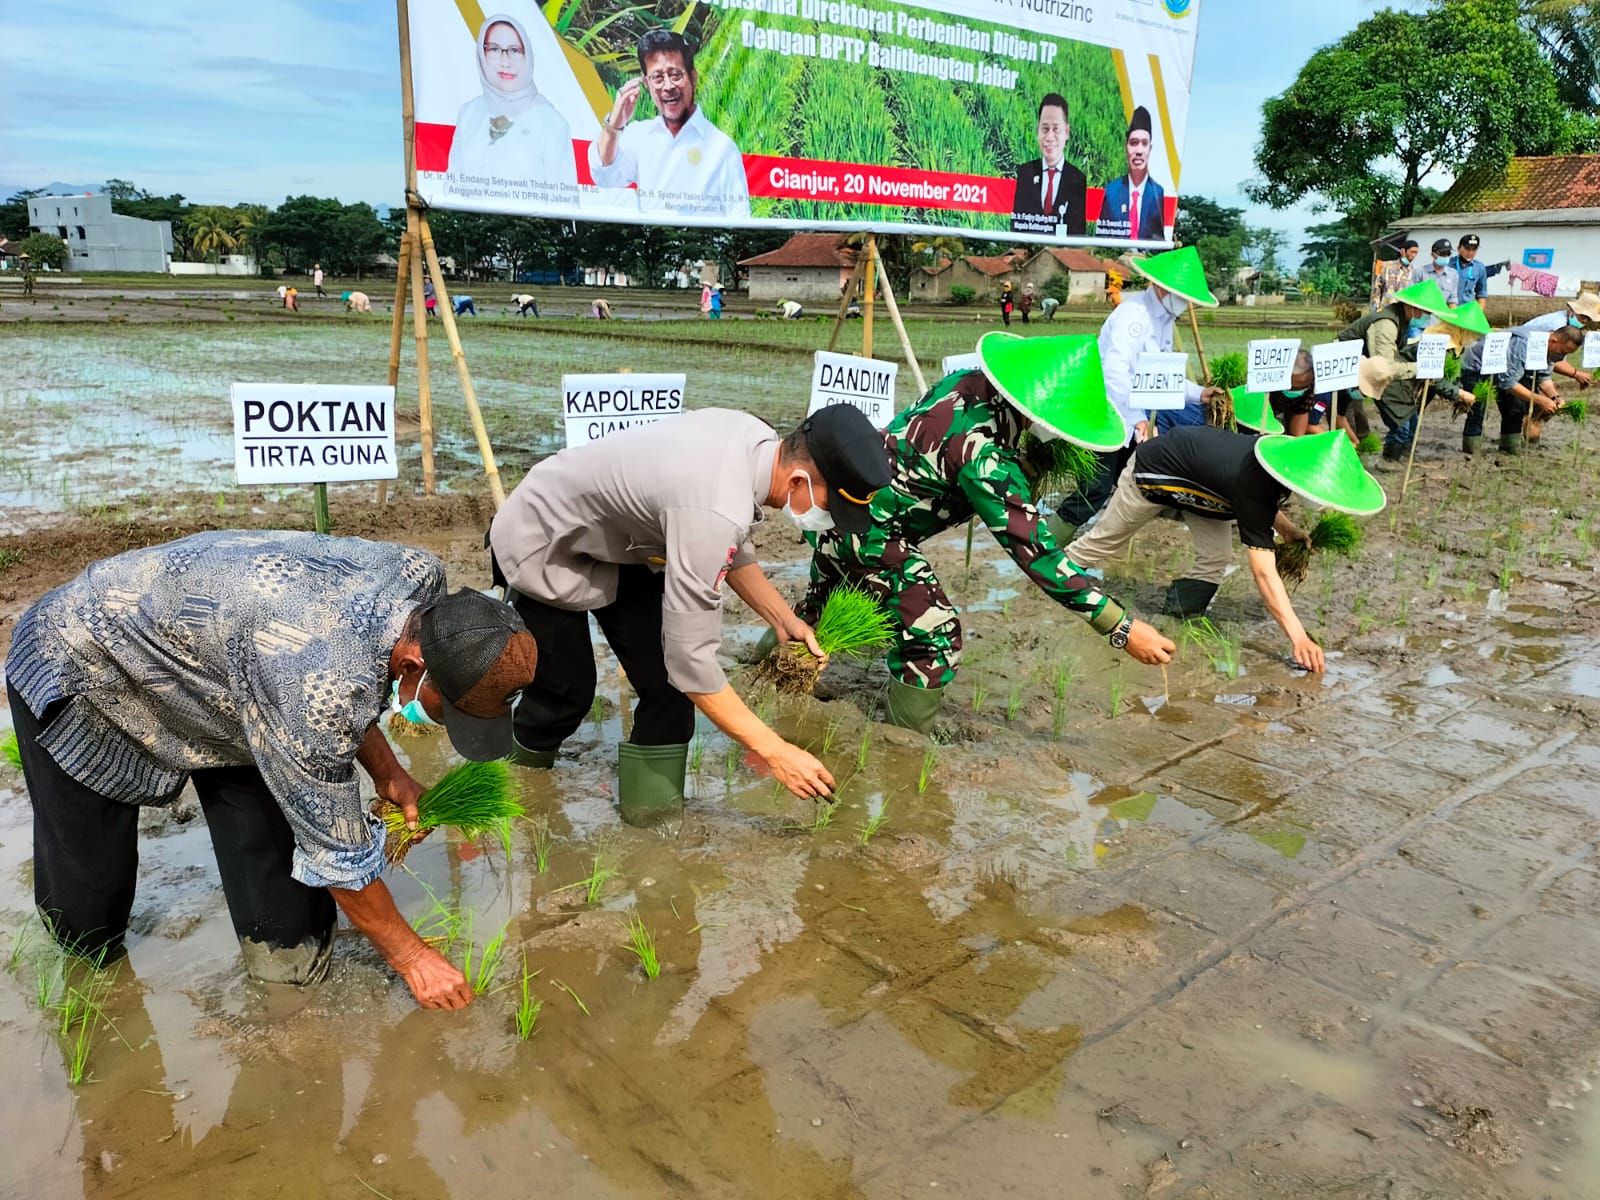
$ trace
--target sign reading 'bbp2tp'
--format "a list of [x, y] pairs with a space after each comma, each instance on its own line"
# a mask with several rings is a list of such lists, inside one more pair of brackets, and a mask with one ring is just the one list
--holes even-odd
[[1311, 348], [1314, 374], [1314, 389], [1317, 394], [1324, 394], [1357, 386], [1359, 379], [1359, 364], [1364, 344], [1359, 339], [1315, 345]]
[[396, 479], [397, 473], [394, 421], [394, 388], [383, 386], [314, 385], [234, 383], [231, 390], [235, 436], [236, 472], [240, 485], [339, 482]]
[[808, 415], [830, 405], [848, 404], [861, 410], [876, 428], [883, 430], [894, 417], [894, 401], [898, 364], [851, 355], [817, 351], [815, 357], [811, 397]]
[[563, 408], [567, 446], [572, 447], [601, 439], [615, 432], [651, 423], [684, 412], [685, 374], [642, 374], [620, 373], [565, 375], [562, 380]]

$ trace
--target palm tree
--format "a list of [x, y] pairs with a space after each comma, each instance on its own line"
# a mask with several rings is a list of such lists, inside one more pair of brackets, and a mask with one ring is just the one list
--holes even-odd
[[216, 206], [198, 206], [190, 211], [185, 218], [184, 224], [192, 245], [197, 252], [212, 254], [214, 262], [219, 261], [221, 251], [226, 250], [230, 251], [237, 247], [239, 239], [235, 232], [236, 224], [235, 214], [231, 210]]
[[1537, 40], [1555, 75], [1562, 101], [1577, 111], [1600, 115], [1600, 4], [1585, 0], [1521, 0], [1522, 21]]
[[966, 254], [966, 247], [960, 238], [947, 235], [934, 235], [913, 241], [911, 247], [913, 254], [925, 261], [927, 265], [935, 265], [942, 260], [952, 260]]
[[261, 243], [260, 228], [270, 213], [267, 206], [259, 204], [240, 204], [233, 209], [234, 229], [239, 252], [254, 256], [259, 264], [264, 260], [264, 247]]

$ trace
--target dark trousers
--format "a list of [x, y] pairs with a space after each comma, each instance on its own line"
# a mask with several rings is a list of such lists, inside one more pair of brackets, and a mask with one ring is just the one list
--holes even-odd
[[[647, 746], [688, 744], [693, 735], [695, 709], [691, 701], [669, 683], [662, 645], [662, 611], [664, 576], [643, 566], [627, 565], [620, 568], [616, 601], [592, 613], [638, 696], [630, 743]], [[597, 686], [596, 664], [588, 628], [589, 613], [563, 610], [514, 592], [514, 606], [538, 644], [538, 661], [533, 684], [525, 690], [514, 714], [516, 742], [528, 750], [555, 750], [577, 729], [590, 711]]]
[[1099, 468], [1093, 477], [1073, 495], [1065, 498], [1058, 508], [1058, 514], [1065, 522], [1079, 528], [1095, 513], [1103, 507], [1115, 488], [1117, 481], [1135, 450], [1132, 441], [1116, 451], [1096, 452]]
[[[103, 953], [107, 962], [122, 955], [137, 879], [139, 805], [106, 798], [64, 772], [37, 742], [56, 712], [38, 719], [13, 689], [9, 698], [34, 819], [34, 879], [36, 904], [65, 948], [92, 959]], [[308, 982], [273, 972], [270, 951], [313, 948], [298, 960], [325, 958], [337, 917], [334, 901], [326, 889], [307, 887], [290, 877], [294, 833], [255, 767], [197, 769], [191, 776], [209, 826], [218, 867], [236, 934], [258, 952], [248, 957], [253, 973], [287, 982]]]
[[[1521, 434], [1529, 411], [1528, 403], [1510, 393], [1497, 390], [1497, 404], [1501, 419], [1501, 436]], [[1463, 429], [1464, 436], [1482, 436], [1487, 406], [1485, 402], [1477, 401], [1467, 415]], [[1462, 386], [1465, 390], [1470, 391], [1464, 378]]]

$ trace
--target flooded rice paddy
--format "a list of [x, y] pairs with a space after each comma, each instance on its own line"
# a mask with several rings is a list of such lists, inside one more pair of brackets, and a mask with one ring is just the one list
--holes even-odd
[[[819, 752], [842, 783], [829, 820], [784, 794], [714, 730], [700, 732], [683, 821], [649, 832], [620, 825], [613, 795], [615, 747], [630, 721], [614, 658], [597, 642], [603, 701], [551, 773], [518, 772], [528, 813], [505, 850], [436, 835], [388, 877], [404, 914], [447, 937], [440, 910], [472, 919], [449, 947], [456, 962], [505, 930], [503, 962], [468, 1011], [425, 1014], [362, 938], [341, 933], [330, 980], [300, 993], [245, 979], [197, 805], [147, 813], [131, 950], [106, 992], [79, 1083], [69, 1082], [79, 1042], [39, 992], [50, 963], [31, 942], [30, 815], [19, 774], [0, 764], [0, 1113], [12, 1135], [0, 1164], [0, 1194], [35, 1197], [753, 1197], [1058, 1196], [1081, 1197], [1593, 1197], [1600, 1174], [1600, 934], [1593, 918], [1600, 895], [1600, 661], [1589, 528], [1597, 491], [1590, 430], [1558, 427], [1540, 456], [1461, 463], [1427, 427], [1411, 496], [1373, 520], [1358, 560], [1316, 563], [1294, 603], [1331, 652], [1325, 679], [1291, 671], [1245, 571], [1229, 576], [1213, 611], [1228, 647], [1186, 643], [1169, 671], [1136, 666], [1028, 588], [980, 531], [969, 576], [963, 532], [938, 538], [930, 557], [968, 616], [966, 660], [932, 743], [877, 723], [882, 664], [831, 664], [813, 701], [748, 693], [785, 735]], [[80, 444], [87, 464], [118, 438], [182, 448], [219, 428], [194, 415], [195, 387], [221, 376], [192, 335], [162, 331], [181, 352], [76, 353], [54, 338], [4, 336], [26, 369], [74, 381], [32, 401], [58, 428], [21, 458]], [[1111, 590], [1147, 615], [1189, 551], [1181, 526], [1159, 523], [1109, 575]], [[548, 405], [511, 419], [530, 367], [507, 356], [480, 379], [514, 456], [535, 454]], [[460, 583], [487, 583], [475, 526], [435, 530], [403, 506], [390, 533], [440, 552]], [[28, 557], [29, 536], [4, 543], [24, 556], [0, 571], [0, 630], [69, 563]], [[17, 503], [40, 527], [94, 530], [117, 518], [53, 504], [54, 490]], [[758, 545], [787, 595], [804, 582], [802, 547], [770, 525]], [[165, 399], [171, 423], [110, 419], [133, 378]], [[333, 379], [339, 335], [318, 333], [302, 354], [303, 378]], [[423, 781], [447, 769], [443, 743], [405, 738], [397, 746]], [[634, 916], [654, 935], [662, 971], [648, 979], [627, 946]], [[303, 520], [298, 498], [255, 497], [241, 518]], [[731, 663], [759, 632], [735, 602], [725, 645]], [[232, 490], [188, 463], [171, 468], [180, 491]], [[524, 973], [539, 1015], [528, 1040], [515, 1031]], [[335, 518], [372, 502], [366, 488], [335, 502]], [[590, 897], [596, 866], [614, 872]]]

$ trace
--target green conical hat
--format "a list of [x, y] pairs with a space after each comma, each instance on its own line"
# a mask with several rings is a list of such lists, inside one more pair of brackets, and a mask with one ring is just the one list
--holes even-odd
[[1492, 331], [1485, 315], [1477, 302], [1472, 301], [1440, 314], [1441, 320], [1475, 334], [1486, 335]]
[[1200, 258], [1195, 247], [1188, 246], [1145, 258], [1131, 260], [1135, 270], [1157, 285], [1193, 303], [1208, 307], [1217, 307], [1219, 303], [1209, 290]]
[[1067, 440], [1094, 451], [1118, 450], [1128, 442], [1129, 434], [1121, 417], [1106, 398], [1103, 372], [1096, 337], [1086, 335], [1029, 338], [994, 330], [981, 336], [977, 349], [982, 370], [1001, 396], [1029, 419]]
[[1447, 319], [1451, 308], [1436, 280], [1428, 279], [1410, 286], [1393, 294], [1392, 301], [1406, 304], [1420, 309], [1425, 312]]
[[1265, 434], [1280, 434], [1284, 432], [1284, 427], [1272, 410], [1267, 394], [1248, 391], [1244, 385], [1230, 390], [1236, 423], [1241, 426]]
[[1363, 467], [1354, 447], [1342, 431], [1331, 430], [1314, 436], [1290, 437], [1283, 435], [1262, 437], [1255, 443], [1255, 455], [1262, 467], [1280, 483], [1313, 503], [1358, 516], [1372, 515], [1384, 509], [1386, 498], [1381, 486]]

